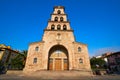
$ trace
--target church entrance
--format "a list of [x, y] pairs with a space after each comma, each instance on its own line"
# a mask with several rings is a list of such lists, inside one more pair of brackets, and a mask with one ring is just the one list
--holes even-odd
[[69, 61], [68, 57], [68, 53], [67, 49], [63, 46], [59, 45], [55, 45], [57, 46], [54, 46], [50, 49], [48, 59], [48, 70], [68, 70], [69, 68], [69, 62], [68, 59]]

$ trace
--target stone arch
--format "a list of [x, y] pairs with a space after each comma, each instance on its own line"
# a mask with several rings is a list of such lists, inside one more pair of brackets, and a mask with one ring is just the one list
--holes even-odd
[[58, 9], [57, 14], [61, 14], [61, 11], [59, 10]]
[[55, 25], [53, 23], [51, 26], [51, 30], [54, 30], [55, 29]]
[[62, 45], [54, 45], [54, 46], [50, 48], [48, 55], [48, 70], [68, 70], [69, 68], [69, 59], [68, 50]]
[[55, 16], [54, 21], [58, 21], [58, 17], [56, 17]]
[[60, 20], [61, 22], [65, 20], [64, 19], [63, 17], [60, 17]]
[[63, 25], [63, 30], [67, 30], [67, 26], [65, 25]]
[[59, 23], [57, 26], [57, 30], [61, 30], [61, 25]]

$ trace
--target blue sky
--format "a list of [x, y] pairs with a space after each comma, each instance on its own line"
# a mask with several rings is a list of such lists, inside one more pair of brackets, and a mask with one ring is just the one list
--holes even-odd
[[115, 51], [120, 51], [120, 0], [0, 0], [0, 44], [4, 44], [9, 45], [14, 49], [21, 50], [28, 50], [29, 43], [42, 40], [43, 30], [46, 28], [48, 19], [50, 19], [50, 15], [53, 11], [53, 7], [59, 5], [61, 5], [65, 7], [65, 12], [68, 14], [68, 18], [70, 21], [71, 26], [74, 31], [74, 36], [75, 34], [76, 41], [88, 44], [88, 48], [90, 56], [101, 54], [105, 52], [112, 51], [117, 52]]

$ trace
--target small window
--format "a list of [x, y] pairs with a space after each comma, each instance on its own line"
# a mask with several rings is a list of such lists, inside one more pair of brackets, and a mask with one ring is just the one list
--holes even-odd
[[37, 63], [37, 58], [34, 58], [33, 62], [34, 64]]
[[80, 65], [81, 64], [83, 63], [83, 59], [80, 58], [79, 61]]
[[59, 32], [57, 35], [57, 40], [60, 40], [61, 38], [61, 34]]
[[59, 14], [61, 14], [61, 11], [59, 10], [56, 12]]
[[58, 17], [55, 17], [55, 21], [58, 21]]
[[81, 52], [81, 47], [78, 47], [78, 52]]
[[14, 54], [11, 54], [11, 56], [14, 56]]
[[49, 60], [49, 63], [53, 63], [53, 59], [51, 57]]
[[54, 30], [55, 29], [55, 25], [51, 25], [51, 30]]
[[57, 25], [57, 30], [60, 30], [61, 28], [61, 26], [59, 25]]
[[66, 59], [64, 59], [64, 63], [67, 63], [69, 61]]
[[67, 29], [66, 25], [63, 25], [63, 30], [67, 30]]
[[35, 51], [38, 51], [39, 49], [39, 47], [37, 47], [36, 46]]
[[60, 21], [62, 22], [63, 21], [63, 17], [60, 17]]

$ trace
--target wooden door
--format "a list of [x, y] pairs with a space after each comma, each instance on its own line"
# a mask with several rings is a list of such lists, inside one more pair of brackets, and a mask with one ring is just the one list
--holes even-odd
[[53, 59], [51, 57], [49, 60], [49, 70], [53, 70]]
[[68, 70], [68, 59], [64, 59], [64, 70]]
[[62, 63], [61, 59], [57, 58], [59, 59], [55, 59], [55, 70], [62, 70]]

